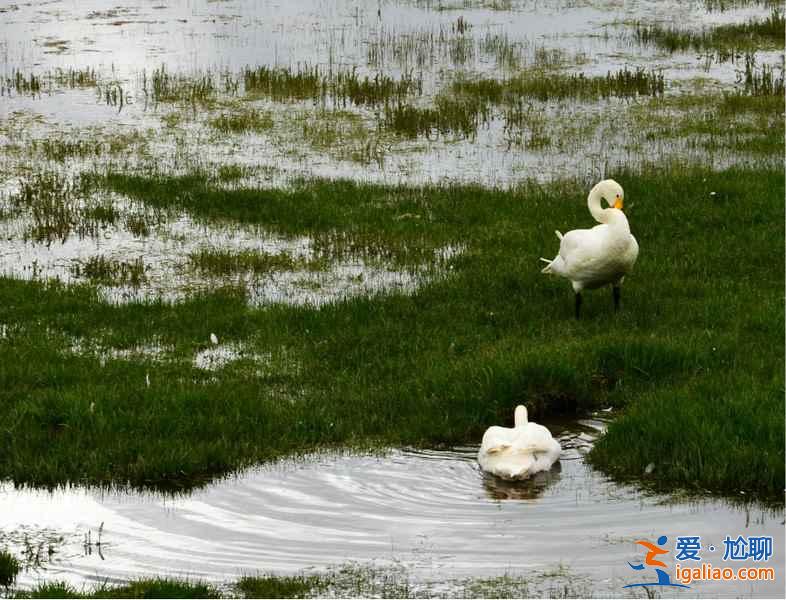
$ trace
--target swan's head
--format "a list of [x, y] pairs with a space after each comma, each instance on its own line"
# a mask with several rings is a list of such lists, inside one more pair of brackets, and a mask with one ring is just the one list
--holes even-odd
[[526, 425], [528, 421], [528, 416], [527, 412], [526, 407], [522, 405], [518, 405], [515, 410], [514, 415], [514, 426], [518, 427]]
[[611, 207], [617, 209], [622, 210], [624, 201], [624, 192], [622, 186], [612, 179], [608, 179], [603, 181], [602, 181], [596, 186], [602, 198], [606, 200], [607, 204]]

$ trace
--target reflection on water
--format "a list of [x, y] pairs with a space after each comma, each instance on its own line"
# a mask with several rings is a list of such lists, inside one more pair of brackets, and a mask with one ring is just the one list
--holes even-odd
[[542, 471], [523, 481], [509, 481], [487, 473], [483, 473], [483, 486], [489, 498], [493, 500], [537, 500], [549, 486], [558, 481], [562, 467], [560, 462], [556, 462], [549, 471]]
[[[476, 466], [476, 447], [445, 451], [393, 451], [382, 456], [319, 455], [252, 470], [186, 496], [103, 492], [75, 487], [53, 493], [14, 489], [10, 483], [0, 487], [0, 542], [22, 555], [24, 537], [30, 544], [59, 535], [53, 554], [24, 572], [23, 583], [64, 578], [76, 584], [106, 580], [113, 582], [143, 575], [163, 574], [197, 577], [219, 583], [258, 571], [292, 572], [312, 567], [325, 568], [350, 561], [399, 565], [419, 583], [510, 574], [525, 576], [565, 566], [573, 576], [590, 578], [594, 594], [619, 596], [633, 574], [626, 562], [637, 558], [636, 539], [695, 534], [721, 548], [725, 535], [773, 535], [775, 557], [783, 556], [783, 511], [755, 505], [733, 507], [721, 500], [677, 501], [645, 494], [634, 487], [617, 485], [583, 463], [583, 451], [602, 426], [600, 421], [584, 421], [569, 427], [551, 426], [563, 446], [561, 468], [519, 484], [488, 479]], [[783, 582], [733, 584], [697, 583], [692, 591], [705, 596], [778, 596]], [[101, 553], [94, 547], [102, 522]], [[706, 558], [720, 564], [721, 553]], [[94, 543], [85, 551], [85, 535]]]
[[[508, 185], [527, 177], [543, 181], [581, 171], [595, 175], [611, 163], [653, 159], [653, 150], [668, 158], [678, 154], [708, 160], [707, 152], [672, 140], [661, 150], [649, 139], [631, 141], [627, 148], [605, 143], [609, 137], [626, 136], [633, 128], [623, 119], [625, 108], [608, 101], [587, 108], [573, 101], [533, 103], [537, 113], [550, 114], [549, 125], [537, 138], [553, 140], [542, 148], [525, 143], [534, 132], [525, 127], [513, 133], [499, 118], [483, 125], [474, 140], [406, 140], [374, 137], [378, 125], [374, 110], [342, 105], [363, 124], [361, 142], [349, 136], [333, 146], [346, 147], [339, 160], [319, 144], [314, 148], [302, 134], [303, 124], [284, 118], [303, 109], [306, 120], [317, 121], [310, 102], [279, 103], [257, 102], [252, 106], [276, 113], [276, 128], [261, 135], [217, 136], [203, 125], [209, 111], [183, 105], [150, 107], [142, 84], [164, 63], [171, 74], [214, 74], [221, 89], [219, 73], [238, 74], [245, 66], [293, 67], [320, 66], [324, 71], [357, 71], [360, 77], [383, 75], [399, 80], [406, 73], [422, 81], [423, 97], [409, 100], [426, 103], [456, 75], [501, 77], [511, 66], [528, 67], [540, 56], [559, 57], [559, 69], [597, 75], [635, 66], [664, 73], [670, 92], [699, 83], [709, 94], [733, 88], [740, 66], [687, 52], [670, 54], [631, 42], [630, 24], [640, 21], [698, 29], [712, 25], [768, 16], [770, 8], [755, 5], [708, 13], [703, 2], [644, 0], [621, 2], [609, 0], [581, 1], [449, 2], [306, 0], [296, 2], [183, 0], [161, 4], [130, 0], [109, 10], [98, 0], [77, 3], [55, 0], [45, 3], [20, 3], [0, 20], [0, 80], [19, 72], [42, 75], [59, 70], [94, 68], [104, 89], [121, 90], [124, 104], [108, 103], [92, 89], [63, 89], [46, 85], [34, 100], [27, 93], [0, 96], [0, 113], [35, 116], [36, 126], [24, 128], [24, 138], [44, 138], [63, 128], [107, 126], [112, 133], [127, 126], [156, 132], [147, 149], [153, 164], [179, 170], [184, 161], [208, 167], [230, 163], [253, 167], [275, 165], [283, 180], [304, 175], [366, 179], [385, 182], [441, 182], [445, 180]], [[600, 113], [605, 126], [580, 132], [571, 126], [580, 110], [586, 125]], [[716, 167], [737, 163], [740, 157], [715, 152], [710, 158]], [[758, 52], [758, 61], [779, 64], [782, 52]], [[171, 116], [185, 125], [169, 131], [158, 119]], [[455, 30], [459, 16], [467, 26]]]

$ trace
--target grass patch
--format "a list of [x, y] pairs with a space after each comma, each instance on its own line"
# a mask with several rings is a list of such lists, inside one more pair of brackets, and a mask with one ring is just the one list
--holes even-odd
[[0, 586], [7, 588], [14, 584], [21, 567], [17, 559], [13, 555], [6, 551], [0, 551]]
[[46, 159], [59, 162], [63, 162], [68, 158], [78, 158], [83, 159], [101, 156], [104, 152], [104, 146], [99, 140], [71, 140], [51, 138], [47, 138], [40, 141], [34, 141], [32, 145], [33, 152], [39, 149]]
[[251, 576], [241, 577], [234, 588], [246, 598], [298, 598], [313, 597], [324, 591], [329, 586], [324, 576], [312, 575], [280, 576], [269, 575], [265, 576]]
[[673, 97], [654, 99], [647, 103], [634, 105], [628, 109], [628, 117], [632, 125], [631, 129], [648, 143], [655, 140], [673, 140], [683, 142], [686, 147], [703, 149], [710, 155], [752, 155], [761, 159], [770, 160], [784, 152], [783, 98], [775, 95], [768, 95], [752, 98], [738, 93], [719, 96], [694, 96], [689, 102], [683, 97]]
[[731, 23], [697, 31], [686, 30], [675, 26], [665, 27], [655, 24], [647, 25], [637, 22], [634, 27], [634, 39], [641, 44], [654, 45], [671, 53], [690, 50], [702, 52], [711, 51], [719, 53], [721, 57], [729, 57], [739, 52], [772, 48], [783, 48], [786, 23], [783, 12], [774, 8], [768, 18], [761, 20], [752, 19], [744, 23]]
[[64, 241], [73, 233], [83, 236], [95, 236], [102, 227], [114, 224], [119, 217], [118, 211], [102, 198], [91, 195], [91, 178], [69, 177], [57, 171], [40, 171], [33, 174], [22, 181], [19, 191], [9, 197], [9, 204], [15, 213], [24, 212], [30, 217], [31, 224], [25, 235], [28, 239], [40, 242]]
[[[365, 165], [375, 163], [382, 166], [386, 152], [386, 137], [373, 125], [369, 126], [359, 114], [343, 110], [330, 110], [320, 109], [316, 113], [304, 112], [297, 115], [292, 121], [306, 143], [314, 149], [327, 153], [336, 160], [348, 160]], [[291, 136], [286, 136], [286, 142], [291, 141]]]
[[210, 120], [209, 125], [215, 130], [224, 134], [239, 134], [248, 132], [261, 133], [272, 129], [274, 123], [271, 112], [253, 110], [236, 110], [222, 114]]
[[628, 98], [641, 96], [661, 97], [666, 89], [663, 74], [638, 68], [632, 71], [626, 68], [603, 76], [587, 76], [582, 73], [575, 74], [549, 73], [539, 69], [533, 69], [504, 80], [490, 78], [458, 79], [434, 98], [434, 107], [423, 107], [400, 103], [386, 106], [382, 122], [386, 129], [411, 139], [421, 136], [433, 138], [437, 136], [473, 139], [481, 125], [486, 124], [498, 116], [504, 120], [506, 130], [512, 134], [512, 138], [519, 138], [517, 145], [535, 149], [550, 145], [551, 141], [545, 131], [545, 116], [532, 114], [532, 106], [524, 104], [527, 99], [545, 102], [565, 99], [587, 101], [615, 97]]
[[71, 159], [83, 160], [100, 158], [108, 154], [113, 155], [126, 154], [135, 146], [141, 153], [147, 141], [146, 137], [141, 131], [134, 130], [129, 132], [115, 133], [106, 137], [85, 137], [79, 138], [72, 134], [56, 136], [32, 140], [29, 148], [31, 153], [47, 160], [63, 163]]
[[43, 75], [38, 75], [34, 73], [24, 73], [18, 69], [12, 69], [11, 73], [0, 80], [0, 96], [7, 95], [14, 93], [21, 95], [39, 95], [45, 91], [51, 92], [54, 87], [67, 88], [72, 89], [94, 87], [98, 84], [98, 77], [96, 72], [91, 66], [81, 69], [70, 68], [66, 69], [58, 68]]
[[142, 258], [130, 261], [111, 259], [101, 255], [91, 257], [84, 261], [78, 260], [73, 261], [70, 270], [72, 276], [88, 280], [93, 283], [109, 285], [130, 285], [136, 287], [140, 286], [145, 280], [145, 274], [146, 268]]
[[490, 112], [486, 104], [476, 99], [457, 99], [447, 94], [438, 94], [435, 99], [434, 107], [417, 107], [403, 104], [387, 107], [384, 114], [384, 126], [391, 131], [408, 138], [413, 139], [419, 136], [434, 137], [438, 135], [447, 136], [456, 136], [460, 138], [473, 138], [482, 119], [488, 119]]
[[776, 8], [783, 6], [781, 0], [703, 0], [703, 4], [706, 10], [711, 11], [718, 11], [722, 12], [726, 10], [751, 6], [762, 6]]
[[246, 94], [263, 96], [279, 102], [298, 100], [312, 100], [324, 103], [327, 99], [344, 108], [350, 103], [357, 106], [376, 106], [402, 100], [410, 94], [422, 94], [422, 80], [407, 74], [398, 80], [382, 73], [376, 74], [373, 78], [366, 76], [361, 78], [355, 70], [324, 71], [317, 66], [306, 66], [291, 68], [261, 66], [253, 68], [247, 67], [243, 73], [244, 87]]
[[[348, 237], [368, 235], [402, 251], [420, 244], [464, 246], [464, 252], [446, 261], [448, 272], [412, 293], [353, 298], [319, 308], [278, 305], [252, 308], [233, 290], [216, 290], [176, 304], [144, 302], [120, 306], [105, 304], [92, 288], [0, 279], [0, 322], [15, 323], [20, 333], [0, 342], [0, 433], [8, 442], [0, 460], [0, 474], [22, 483], [53, 485], [67, 481], [189, 487], [236, 468], [285, 455], [334, 446], [439, 446], [477, 442], [487, 425], [506, 421], [516, 403], [527, 403], [534, 418], [545, 413], [578, 412], [601, 405], [629, 406], [638, 448], [619, 455], [631, 438], [623, 419], [599, 445], [595, 461], [621, 477], [640, 477], [648, 463], [656, 462], [654, 485], [737, 494], [741, 488], [754, 496], [783, 499], [783, 401], [782, 390], [783, 269], [761, 260], [784, 235], [781, 168], [733, 168], [719, 173], [676, 165], [668, 168], [610, 172], [625, 187], [632, 226], [643, 250], [635, 272], [624, 285], [622, 312], [615, 316], [605, 291], [585, 299], [586, 318], [574, 322], [569, 285], [540, 275], [537, 257], [557, 249], [552, 230], [591, 225], [585, 204], [588, 182], [566, 181], [501, 190], [454, 186], [392, 187], [336, 181], [303, 182], [290, 190], [214, 189], [201, 174], [184, 177], [109, 175], [100, 183], [154, 207], [180, 207], [199, 217], [257, 223], [284, 234], [319, 236], [344, 231]], [[189, 360], [213, 331], [228, 343], [242, 343], [249, 355], [281, 352], [301, 366], [296, 373], [271, 369], [255, 374], [242, 365], [225, 367], [218, 376], [201, 374]], [[62, 352], [77, 337], [109, 348], [142, 345], [153, 332], [162, 345], [175, 347], [175, 360], [156, 363], [113, 358], [100, 365], [96, 357]], [[670, 462], [687, 450], [676, 448], [676, 431], [714, 460]], [[727, 410], [715, 410], [719, 401], [728, 404], [736, 419], [731, 427]], [[667, 416], [643, 405], [656, 407], [671, 399]], [[666, 418], [680, 424], [671, 432], [658, 425]], [[713, 377], [723, 384], [723, 395], [707, 384]]]
[[508, 104], [517, 102], [522, 98], [531, 98], [543, 101], [564, 99], [591, 100], [613, 97], [627, 98], [639, 96], [661, 96], [665, 91], [665, 82], [662, 73], [651, 71], [639, 67], [633, 70], [625, 68], [614, 72], [608, 72], [606, 76], [588, 76], [584, 74], [544, 73], [538, 70], [527, 71], [518, 76], [505, 80], [486, 78], [474, 80], [464, 79], [454, 82], [450, 92], [497, 104]]
[[232, 584], [228, 593], [206, 584], [170, 579], [143, 579], [119, 586], [99, 585], [90, 590], [78, 590], [63, 582], [41, 584], [29, 591], [15, 591], [11, 597], [18, 598], [211, 598], [232, 597], [255, 598], [315, 598], [320, 597], [343, 598], [363, 597], [376, 598], [426, 598], [441, 597], [464, 598], [518, 598], [534, 596], [553, 598], [576, 597], [590, 597], [591, 586], [583, 585], [582, 579], [560, 565], [552, 571], [528, 573], [528, 578], [514, 575], [506, 575], [490, 578], [472, 578], [448, 581], [441, 584], [413, 584], [409, 575], [402, 567], [376, 568], [350, 563], [316, 573], [298, 573], [294, 575], [261, 574], [244, 576]]
[[15, 598], [104, 598], [121, 599], [130, 598], [221, 598], [222, 596], [218, 590], [206, 584], [159, 578], [138, 580], [125, 585], [113, 586], [102, 584], [89, 591], [81, 591], [64, 582], [60, 582], [41, 584], [29, 591], [20, 591], [15, 594]]
[[153, 70], [150, 76], [144, 71], [141, 76], [141, 88], [145, 98], [154, 104], [165, 103], [174, 103], [189, 104], [193, 106], [203, 106], [212, 103], [215, 99], [219, 89], [216, 83], [214, 74], [209, 71], [188, 75], [177, 73], [170, 73], [163, 63], [159, 68]]
[[323, 270], [327, 265], [323, 262], [297, 257], [285, 252], [273, 254], [262, 251], [236, 251], [204, 249], [189, 255], [189, 262], [192, 267], [208, 273], [219, 275], [242, 272], [248, 272], [258, 275], [268, 274], [283, 271], [308, 270], [314, 271]]
[[[440, 25], [438, 30], [408, 32], [404, 33], [382, 29], [377, 37], [372, 37], [367, 46], [367, 64], [376, 69], [382, 69], [389, 65], [394, 65], [406, 72], [412, 69], [426, 69], [448, 64], [455, 68], [461, 67], [474, 60], [476, 55], [475, 39], [467, 34], [472, 27], [461, 16], [457, 22]], [[507, 57], [511, 57], [513, 52], [508, 52]]]

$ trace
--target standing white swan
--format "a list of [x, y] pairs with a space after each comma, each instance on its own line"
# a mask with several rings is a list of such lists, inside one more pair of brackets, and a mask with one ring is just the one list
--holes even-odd
[[520, 404], [514, 411], [514, 428], [495, 426], [488, 428], [484, 434], [478, 454], [478, 462], [483, 470], [506, 479], [523, 479], [541, 471], [547, 471], [559, 458], [561, 447], [546, 427], [535, 423], [528, 422], [526, 408]]
[[[543, 273], [559, 275], [571, 280], [575, 295], [575, 316], [579, 318], [582, 299], [581, 293], [583, 289], [592, 289], [612, 284], [615, 311], [619, 309], [620, 287], [625, 275], [631, 271], [637, 258], [639, 249], [636, 239], [631, 234], [627, 218], [622, 211], [624, 194], [621, 186], [615, 180], [607, 179], [594, 186], [587, 197], [590, 214], [601, 224], [589, 229], [572, 230], [563, 236], [559, 231], [555, 232], [560, 241], [559, 254], [552, 260], [540, 258], [549, 265], [542, 269]], [[605, 199], [610, 208], [602, 208], [601, 199]]]

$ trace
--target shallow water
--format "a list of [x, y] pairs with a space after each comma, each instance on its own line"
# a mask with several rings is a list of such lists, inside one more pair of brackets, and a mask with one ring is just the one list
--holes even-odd
[[[414, 586], [507, 574], [527, 577], [545, 589], [566, 582], [595, 595], [625, 596], [622, 586], [644, 580], [626, 564], [642, 559], [634, 541], [668, 535], [666, 548], [673, 551], [674, 536], [701, 535], [704, 545], [715, 544], [720, 550], [703, 552], [705, 560], [721, 567], [724, 536], [773, 535], [774, 557], [767, 565], [778, 568], [783, 550], [783, 511], [755, 504], [733, 506], [722, 500], [685, 501], [644, 493], [634, 486], [619, 486], [585, 464], [582, 457], [605, 423], [594, 419], [569, 425], [552, 424], [563, 446], [560, 468], [529, 482], [510, 484], [484, 476], [477, 467], [474, 447], [447, 451], [395, 451], [379, 456], [316, 456], [255, 469], [181, 497], [131, 493], [110, 493], [75, 487], [55, 492], [15, 490], [11, 484], [0, 486], [0, 542], [23, 554], [24, 548], [41, 546], [38, 567], [32, 558], [20, 581], [26, 586], [42, 580], [68, 580], [77, 585], [159, 574], [200, 578], [220, 584], [250, 573], [273, 570], [281, 574], [354, 562], [405, 569]], [[703, 582], [679, 593], [685, 596], [728, 597], [775, 597], [783, 594], [783, 581], [740, 584]], [[49, 557], [48, 543], [57, 551]], [[96, 544], [102, 523], [100, 549]]]
[[[593, 102], [569, 100], [530, 102], [525, 125], [511, 126], [499, 111], [492, 111], [471, 137], [445, 132], [411, 139], [382, 128], [379, 107], [347, 105], [342, 119], [312, 100], [280, 102], [219, 90], [213, 104], [193, 106], [186, 102], [153, 104], [141, 83], [163, 64], [174, 77], [210, 73], [217, 85], [225, 72], [238, 79], [244, 66], [319, 67], [323, 72], [356, 69], [361, 76], [383, 74], [400, 80], [404, 74], [422, 82], [422, 91], [406, 99], [411, 105], [425, 106], [456, 77], [501, 77], [537, 63], [539, 53], [554, 58], [555, 70], [601, 75], [625, 67], [661, 71], [667, 80], [666, 95], [682, 93], [700, 76], [703, 93], [733, 90], [741, 64], [708, 62], [692, 52], [670, 55], [632, 41], [632, 22], [660, 23], [693, 29], [769, 15], [768, 8], [757, 6], [707, 13], [702, 2], [534, 0], [503, 2], [452, 0], [331, 1], [273, 2], [186, 0], [159, 4], [132, 0], [108, 7], [105, 2], [53, 0], [45, 3], [10, 3], [0, 14], [0, 197], [13, 193], [32, 171], [58, 171], [70, 176], [85, 170], [160, 170], [169, 175], [239, 165], [249, 170], [237, 185], [285, 186], [298, 177], [348, 178], [387, 183], [468, 183], [509, 187], [526, 178], [543, 182], [566, 176], [596, 180], [616, 165], [679, 159], [720, 168], [751, 161], [775, 161], [777, 157], [741, 154], [733, 148], [710, 149], [685, 138], [659, 138], [633, 117], [629, 109], [649, 98], [610, 99]], [[216, 280], [182, 267], [184, 254], [208, 243], [218, 248], [245, 249], [306, 247], [299, 255], [308, 254], [308, 239], [276, 239], [268, 233], [250, 232], [237, 222], [225, 228], [198, 225], [186, 215], [168, 216], [150, 236], [138, 236], [119, 227], [103, 227], [98, 238], [72, 235], [59, 244], [30, 241], [28, 215], [10, 218], [0, 205], [0, 273], [18, 277], [56, 278], [71, 282], [74, 266], [99, 255], [124, 261], [143, 259], [148, 268], [144, 285], [102, 288], [110, 302], [151, 298], [180, 299], [195, 291], [222, 285], [244, 286], [251, 302], [325, 303], [356, 294], [414, 290], [423, 279], [388, 265], [371, 265], [358, 261], [335, 262], [324, 272], [280, 272], [261, 281], [242, 273]], [[252, 108], [270, 115], [273, 125], [263, 132], [217, 133], [209, 124], [217, 115]], [[103, 153], [89, 158], [47, 159], [40, 149], [42, 141], [71, 142], [79, 140], [105, 144]], [[94, 68], [98, 85], [72, 88], [49, 77], [59, 70]], [[43, 78], [40, 94], [19, 93], [5, 81], [16, 72]], [[347, 129], [328, 148], [304, 132], [307, 123]], [[780, 52], [758, 52], [760, 62], [783, 64]], [[107, 102], [102, 91], [122, 89], [122, 104]], [[109, 202], [122, 213], [131, 201], [114, 195]], [[132, 141], [107, 151], [120, 136]]]
[[[141, 76], [165, 64], [171, 73], [237, 72], [246, 66], [264, 65], [290, 67], [318, 65], [325, 70], [357, 69], [361, 76], [383, 73], [398, 79], [406, 71], [423, 81], [423, 96], [412, 101], [425, 103], [456, 74], [503, 76], [506, 65], [482, 42], [489, 36], [507, 40], [520, 66], [530, 65], [538, 49], [564, 54], [564, 69], [602, 75], [618, 69], [640, 67], [662, 71], [671, 87], [680, 88], [676, 83], [701, 76], [707, 89], [731, 89], [740, 66], [729, 62], [709, 64], [692, 52], [669, 55], [631, 41], [630, 24], [637, 21], [693, 28], [766, 16], [770, 10], [758, 6], [708, 13], [701, 2], [533, 0], [511, 1], [509, 10], [493, 10], [488, 7], [507, 3], [450, 1], [335, 2], [312, 0], [297, 3], [187, 0], [159, 5], [130, 1], [107, 10], [106, 3], [53, 1], [42, 5], [20, 5], [4, 14], [0, 26], [0, 76], [9, 75], [16, 69], [41, 75], [56, 69], [95, 67], [101, 81], [119, 83], [128, 97], [123, 108], [105, 103], [93, 90], [47, 89], [37, 97], [13, 94], [0, 99], [0, 115], [18, 111], [41, 116], [48, 132], [63, 126], [122, 125], [155, 126], [156, 116], [167, 114], [172, 107], [150, 105], [141, 94]], [[447, 140], [381, 141], [383, 155], [361, 163], [334, 157], [297, 136], [297, 126], [277, 124], [275, 130], [263, 135], [226, 136], [224, 140], [212, 140], [212, 153], [187, 150], [200, 145], [196, 137], [188, 137], [185, 146], [188, 160], [203, 163], [273, 164], [286, 174], [412, 182], [469, 181], [505, 186], [523, 177], [546, 180], [583, 169], [591, 172], [617, 162], [652, 159], [652, 147], [631, 153], [613, 151], [602, 132], [582, 137], [570, 151], [552, 147], [538, 153], [509, 147], [499, 130], [467, 144]], [[432, 35], [439, 40], [433, 53], [416, 44], [409, 52], [395, 53], [396, 44]], [[295, 108], [310, 108], [308, 101], [273, 105], [275, 112], [290, 116]], [[166, 144], [154, 152], [157, 164], [172, 164], [172, 147]], [[375, 128], [373, 110], [349, 106], [349, 110], [367, 120], [371, 135]], [[468, 50], [450, 58], [451, 39], [462, 38]], [[470, 28], [460, 35], [452, 31], [460, 16]], [[779, 63], [779, 53], [759, 53], [764, 62]], [[197, 126], [184, 133], [205, 136], [204, 127]], [[616, 108], [612, 103], [607, 119], [613, 121]], [[671, 155], [684, 151], [678, 146], [668, 149]], [[187, 116], [189, 107], [178, 108]]]
[[[627, 66], [662, 70], [674, 94], [699, 75], [707, 91], [732, 90], [739, 65], [707, 63], [692, 53], [665, 54], [625, 40], [626, 23], [638, 20], [695, 28], [767, 15], [770, 10], [757, 6], [707, 14], [702, 2], [543, 0], [511, 1], [511, 10], [491, 10], [492, 2], [457, 0], [265, 2], [190, 0], [162, 3], [53, 0], [45, 3], [0, 4], [0, 78], [16, 69], [41, 75], [56, 69], [94, 67], [103, 83], [120, 84], [127, 95], [124, 106], [108, 104], [92, 89], [48, 88], [35, 97], [4, 92], [0, 100], [0, 191], [10, 195], [32, 168], [77, 173], [94, 165], [80, 158], [55, 164], [27, 151], [32, 141], [50, 138], [110, 140], [114, 135], [139, 132], [144, 142], [94, 159], [97, 167], [161, 169], [170, 174], [229, 164], [250, 167], [252, 184], [281, 186], [300, 176], [344, 177], [392, 183], [451, 182], [509, 185], [528, 178], [546, 181], [566, 175], [595, 178], [616, 162], [665, 159], [708, 160], [706, 152], [683, 147], [678, 140], [624, 142], [637, 134], [623, 117], [634, 100], [535, 103], [535, 110], [548, 115], [546, 134], [566, 144], [534, 149], [510, 140], [500, 118], [484, 124], [473, 139], [381, 139], [382, 155], [361, 163], [308, 143], [300, 131], [302, 120], [316, 118], [313, 103], [257, 100], [248, 105], [273, 113], [274, 128], [262, 134], [217, 135], [206, 122], [220, 110], [145, 103], [139, 78], [164, 64], [171, 73], [235, 72], [247, 65], [316, 65], [400, 76], [413, 68], [423, 80], [423, 94], [411, 102], [426, 106], [454, 73], [502, 77], [506, 68], [481, 44], [486, 35], [508, 39], [523, 67], [532, 64], [537, 49], [557, 52], [566, 70], [598, 75]], [[775, 561], [783, 557], [783, 510], [716, 500], [676, 500], [613, 483], [581, 460], [603, 422], [586, 421], [574, 426], [553, 425], [564, 446], [561, 469], [531, 482], [509, 485], [482, 476], [475, 462], [476, 447], [442, 452], [393, 451], [382, 456], [317, 456], [251, 470], [182, 497], [73, 488], [52, 493], [0, 484], [0, 548], [9, 548], [26, 563], [21, 585], [62, 578], [78, 585], [160, 574], [202, 578], [221, 584], [247, 573], [327, 568], [351, 561], [404, 568], [417, 585], [506, 574], [536, 578], [546, 591], [553, 580], [573, 582], [594, 595], [625, 596], [622, 586], [643, 579], [626, 564], [642, 559], [634, 540], [666, 536], [697, 535], [721, 548], [725, 536], [773, 535]], [[100, 255], [126, 261], [142, 258], [150, 268], [144, 286], [100, 288], [110, 302], [156, 297], [178, 300], [195, 291], [228, 284], [246, 285], [250, 302], [324, 303], [355, 294], [413, 290], [462, 248], [442, 248], [423, 272], [402, 272], [389, 265], [337, 260], [324, 272], [282, 272], [263, 278], [189, 276], [184, 270], [186, 255], [204, 248], [314, 254], [310, 237], [287, 238], [237, 223], [200, 223], [187, 214], [166, 214], [149, 235], [138, 236], [118, 225], [48, 244], [29, 240], [29, 217], [0, 214], [0, 272], [21, 278], [54, 277], [73, 282], [72, 264]], [[448, 43], [430, 53], [396, 54], [394, 45], [420, 35], [448, 36], [460, 15], [471, 25], [467, 55], [451, 56]], [[753, 584], [699, 583], [680, 595], [716, 597], [783, 596], [782, 571], [777, 582]], [[244, 356], [244, 347], [221, 343], [194, 356], [194, 366], [211, 370]], [[170, 352], [154, 343], [133, 350], [91, 349], [90, 340], [76, 340], [70, 351], [154, 357]], [[744, 158], [732, 151], [708, 157], [715, 168], [738, 163]], [[348, 107], [372, 133], [376, 126], [372, 108]], [[596, 119], [599, 124], [585, 133], [567, 133], [561, 124]], [[124, 216], [143, 209], [119, 196], [111, 202]], [[778, 64], [781, 54], [761, 51], [759, 59]], [[173, 114], [183, 120], [170, 127], [165, 120]], [[724, 567], [717, 551], [706, 559]]]

